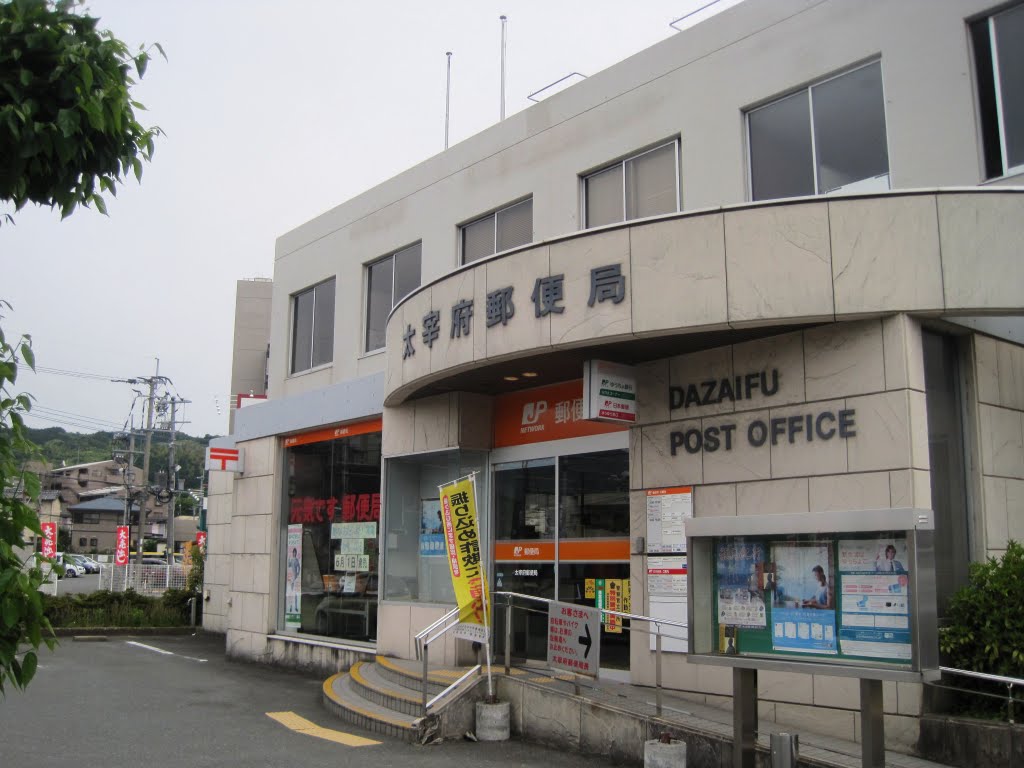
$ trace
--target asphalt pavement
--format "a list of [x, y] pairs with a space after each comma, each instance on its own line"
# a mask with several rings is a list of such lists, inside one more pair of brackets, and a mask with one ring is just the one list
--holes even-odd
[[[0, 766], [136, 768], [140, 765], [221, 766], [292, 768], [329, 765], [356, 768], [396, 766], [451, 768], [453, 764], [484, 768], [543, 765], [549, 768], [602, 768], [614, 762], [519, 742], [485, 743], [456, 740], [429, 746], [410, 745], [349, 726], [327, 713], [320, 703], [322, 678], [262, 665], [226, 661], [223, 636], [201, 634], [197, 636], [111, 637], [98, 642], [63, 638], [54, 653], [43, 651], [37, 675], [25, 692], [9, 690], [0, 701]], [[379, 743], [347, 747], [336, 734], [357, 736]], [[315, 728], [294, 731], [282, 723], [303, 719]], [[309, 735], [318, 725], [331, 740]], [[293, 713], [296, 717], [268, 717], [268, 713]]]

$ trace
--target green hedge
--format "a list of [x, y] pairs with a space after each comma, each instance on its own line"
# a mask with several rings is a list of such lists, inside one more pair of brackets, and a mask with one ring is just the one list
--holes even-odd
[[[1024, 546], [1011, 540], [1002, 558], [972, 563], [970, 569], [969, 584], [956, 592], [950, 601], [946, 618], [946, 626], [940, 629], [940, 649], [943, 655], [943, 665], [966, 670], [1024, 679]], [[998, 698], [967, 696], [962, 709], [971, 714], [1001, 714], [1005, 712], [1006, 686], [950, 675], [948, 682], [957, 686], [995, 694]]]
[[141, 595], [130, 589], [124, 592], [97, 591], [89, 594], [53, 596], [43, 595], [44, 613], [54, 628], [133, 627], [167, 627], [188, 626], [190, 622], [190, 611], [187, 600], [194, 595], [183, 590], [168, 590], [160, 598]]

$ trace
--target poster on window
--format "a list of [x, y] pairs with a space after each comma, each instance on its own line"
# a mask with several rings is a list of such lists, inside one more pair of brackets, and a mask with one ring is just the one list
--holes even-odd
[[834, 586], [831, 582], [833, 570], [831, 545], [822, 541], [797, 544], [773, 544], [772, 549], [772, 562], [766, 573], [767, 584], [766, 591], [772, 598], [772, 646], [775, 651], [804, 653], [837, 654]]
[[839, 633], [840, 649], [844, 655], [908, 662], [913, 657], [910, 630], [910, 604], [907, 544], [903, 537], [881, 537], [871, 539], [839, 540], [839, 577], [842, 585], [839, 608]]
[[285, 628], [298, 630], [301, 626], [301, 616], [302, 528], [301, 524], [288, 525], [287, 536], [286, 582], [285, 607]]
[[762, 587], [762, 575], [765, 558], [764, 544], [735, 539], [727, 542], [720, 542], [717, 552], [718, 602], [718, 623], [733, 626], [764, 628], [766, 624], [766, 610]]
[[421, 504], [421, 522], [420, 545], [419, 549], [421, 557], [444, 557], [446, 552], [441, 515], [441, 504], [439, 499], [424, 499]]

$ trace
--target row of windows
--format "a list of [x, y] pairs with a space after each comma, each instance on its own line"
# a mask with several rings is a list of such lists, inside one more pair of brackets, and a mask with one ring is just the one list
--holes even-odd
[[[866, 192], [890, 189], [885, 108], [880, 60], [876, 60], [809, 86], [746, 112], [750, 196], [753, 201], [853, 191]], [[1024, 3], [970, 24], [977, 76], [986, 179], [1024, 171], [1024, 44]], [[673, 140], [626, 158], [582, 178], [584, 228], [596, 227], [680, 210], [679, 141]], [[416, 244], [370, 263], [366, 271], [366, 321], [364, 351], [384, 348], [386, 319], [393, 307], [421, 284], [421, 244]], [[331, 279], [294, 296], [292, 373], [332, 362], [335, 281]], [[458, 228], [462, 265], [533, 241], [533, 198], [506, 206]]]

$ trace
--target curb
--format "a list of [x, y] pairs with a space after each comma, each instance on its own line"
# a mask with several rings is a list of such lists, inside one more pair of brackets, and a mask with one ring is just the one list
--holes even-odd
[[54, 627], [53, 632], [56, 637], [72, 637], [78, 640], [85, 638], [96, 639], [114, 636], [127, 636], [138, 635], [142, 636], [165, 635], [190, 635], [203, 632], [202, 627], [65, 627]]

